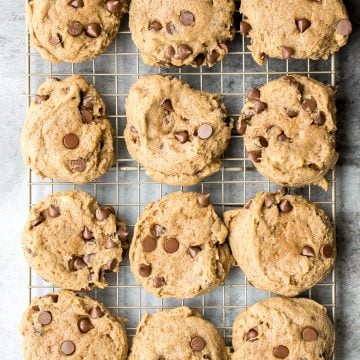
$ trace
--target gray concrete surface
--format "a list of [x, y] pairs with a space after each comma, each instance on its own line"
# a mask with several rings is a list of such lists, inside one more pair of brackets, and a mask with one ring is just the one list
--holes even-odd
[[[18, 331], [18, 324], [23, 310], [26, 306], [28, 298], [26, 286], [28, 272], [19, 247], [19, 235], [27, 212], [26, 203], [27, 199], [26, 172], [21, 159], [20, 140], [20, 131], [24, 117], [26, 105], [25, 90], [25, 56], [24, 52], [25, 30], [24, 1], [7, 2], [1, 0], [0, 23], [0, 112], [2, 119], [0, 123], [0, 157], [1, 161], [0, 178], [0, 239], [1, 243], [0, 262], [1, 275], [0, 280], [0, 359], [11, 360], [22, 359], [21, 341]], [[338, 145], [341, 155], [337, 170], [338, 191], [337, 196], [338, 203], [337, 232], [338, 236], [337, 287], [337, 360], [360, 360], [360, 352], [360, 209], [360, 86], [359, 82], [360, 68], [360, 4], [358, 0], [347, 0], [346, 4], [349, 10], [355, 28], [349, 44], [338, 56]]]

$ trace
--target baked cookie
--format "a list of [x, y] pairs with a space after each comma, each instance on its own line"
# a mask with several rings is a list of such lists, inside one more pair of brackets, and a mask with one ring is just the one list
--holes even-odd
[[28, 25], [32, 44], [40, 53], [42, 57], [54, 63], [65, 62], [72, 62], [76, 63], [92, 59], [106, 50], [116, 35], [120, 24], [120, 19], [126, 8], [126, 0], [121, 0], [29, 0], [27, 11], [28, 17]]
[[291, 75], [274, 80], [259, 89], [252, 89], [248, 94], [241, 116], [241, 132], [244, 133], [245, 144], [249, 157], [253, 162], [258, 171], [273, 182], [281, 185], [298, 187], [313, 184], [317, 185], [326, 190], [328, 186], [328, 182], [325, 178], [326, 173], [335, 166], [338, 156], [335, 147], [335, 133], [336, 129], [334, 91], [329, 87], [307, 77]]
[[24, 337], [24, 360], [38, 360], [43, 359], [60, 360], [64, 358], [94, 360], [104, 359], [109, 360], [123, 360], [127, 359], [128, 346], [123, 319], [113, 316], [102, 304], [87, 296], [81, 297], [69, 291], [56, 292], [43, 297], [34, 299], [24, 314], [20, 327], [21, 332]]
[[89, 182], [103, 175], [112, 164], [114, 155], [113, 144], [113, 130], [111, 124], [105, 117], [105, 105], [93, 86], [79, 76], [74, 75], [63, 80], [49, 79], [41, 85], [29, 108], [27, 118], [22, 129], [22, 145], [24, 161], [36, 174], [42, 178], [47, 177], [53, 179], [78, 183], [84, 183]]
[[299, 59], [310, 59], [315, 60], [326, 59], [345, 45], [352, 30], [352, 26], [345, 8], [341, 0], [268, 0], [242, 0], [240, 9], [244, 20], [240, 25], [240, 32], [251, 37], [251, 43], [248, 47], [252, 53], [254, 59], [258, 64], [263, 65], [265, 55], [275, 58], [286, 59], [292, 58]]
[[250, 307], [237, 316], [233, 325], [232, 343], [235, 351], [232, 355], [232, 360], [247, 360], [280, 359], [297, 360], [301, 359], [314, 360], [329, 360], [334, 350], [335, 332], [332, 324], [326, 313], [326, 308], [312, 300], [303, 298], [290, 299], [279, 297], [273, 297], [262, 301]]
[[188, 65], [197, 66], [206, 65], [211, 66], [225, 57], [229, 51], [226, 43], [234, 38], [233, 15], [236, 7], [233, 0], [185, 0], [181, 1], [165, 0], [132, 0], [130, 5], [129, 24], [133, 40], [140, 50], [144, 63], [151, 66], [179, 66]]
[[156, 181], [174, 185], [192, 186], [198, 183], [206, 177], [218, 171], [222, 165], [220, 158], [227, 146], [231, 136], [232, 122], [226, 122], [226, 110], [218, 95], [193, 90], [186, 84], [175, 78], [171, 78], [159, 75], [148, 75], [140, 78], [130, 89], [126, 104], [127, 125], [124, 134], [127, 148], [132, 158], [141, 163], [145, 168], [147, 175]]
[[129, 254], [131, 269], [137, 281], [148, 291], [156, 296], [164, 298], [190, 298], [208, 292], [223, 282], [232, 264], [229, 247], [225, 241], [227, 234], [227, 229], [210, 203], [210, 195], [185, 192], [174, 192], [155, 202], [148, 205], [136, 224]]
[[229, 353], [223, 338], [213, 324], [203, 319], [197, 312], [186, 307], [179, 307], [174, 309], [161, 311], [152, 315], [146, 314], [137, 328], [128, 360], [162, 360], [166, 359], [177, 360], [194, 360], [198, 359], [221, 360], [229, 360]]
[[229, 229], [230, 246], [234, 257], [252, 285], [261, 289], [287, 296], [295, 296], [311, 287], [326, 277], [332, 269], [335, 259], [336, 251], [332, 225], [323, 210], [310, 203], [300, 196], [261, 192], [256, 195], [254, 199], [243, 208], [226, 212], [224, 216], [225, 222]]
[[76, 291], [81, 290], [89, 290], [95, 287], [105, 288], [107, 283], [104, 277], [104, 272], [117, 272], [121, 261], [128, 234], [125, 223], [116, 219], [114, 209], [110, 206], [99, 206], [93, 197], [84, 192], [75, 190], [56, 193], [48, 196], [35, 205], [32, 209], [22, 235], [22, 245], [24, 254], [30, 265], [39, 275], [57, 287]]

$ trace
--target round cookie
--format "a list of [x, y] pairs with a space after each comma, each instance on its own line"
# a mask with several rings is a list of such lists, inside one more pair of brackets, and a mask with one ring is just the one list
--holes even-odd
[[156, 181], [174, 185], [192, 186], [198, 183], [206, 177], [211, 175], [218, 171], [222, 165], [220, 158], [227, 146], [231, 136], [232, 122], [227, 122], [225, 106], [221, 103], [218, 95], [194, 90], [176, 78], [171, 78], [159, 75], [148, 75], [140, 78], [130, 89], [126, 104], [127, 125], [124, 134], [127, 148], [132, 158], [140, 162], [145, 168], [147, 175]]
[[206, 65], [210, 67], [230, 52], [226, 43], [234, 38], [233, 17], [235, 5], [233, 0], [184, 0], [180, 2], [169, 0], [132, 0], [130, 5], [129, 18], [129, 24], [133, 40], [140, 50], [144, 63], [151, 66], [181, 66], [186, 65], [197, 66]]
[[229, 237], [232, 254], [252, 285], [261, 289], [287, 296], [295, 296], [311, 287], [326, 277], [332, 269], [335, 259], [336, 251], [332, 225], [323, 210], [310, 203], [300, 196], [260, 192], [243, 208], [226, 212], [224, 216], [225, 222], [229, 229]]
[[104, 306], [90, 297], [76, 295], [69, 291], [56, 292], [33, 300], [23, 316], [20, 328], [21, 333], [24, 338], [24, 360], [31, 360], [45, 359], [60, 360], [64, 358], [94, 360], [102, 359], [113, 360], [123, 360], [127, 358], [128, 347], [127, 338], [124, 326], [124, 320], [110, 314]]
[[326, 313], [326, 308], [312, 300], [303, 298], [290, 299], [279, 297], [272, 297], [253, 305], [238, 315], [233, 325], [232, 343], [235, 351], [232, 355], [232, 360], [261, 360], [265, 359], [272, 360], [281, 359], [296, 360], [300, 359], [317, 360], [330, 359], [334, 350], [335, 332], [332, 324]]
[[186, 307], [179, 307], [169, 310], [164, 310], [151, 315], [146, 314], [137, 328], [128, 360], [159, 360], [163, 359], [180, 360], [194, 360], [198, 359], [229, 360], [229, 352], [225, 345], [224, 339], [213, 324], [208, 321], [203, 319], [197, 312]]
[[57, 287], [76, 291], [81, 290], [89, 290], [95, 287], [104, 288], [107, 284], [103, 272], [118, 272], [123, 252], [122, 247], [126, 247], [126, 242], [128, 234], [125, 223], [116, 219], [114, 209], [110, 206], [99, 206], [93, 197], [84, 192], [75, 190], [55, 193], [46, 197], [35, 205], [32, 209], [22, 235], [22, 246], [24, 254], [30, 265], [40, 276]]
[[105, 117], [105, 105], [93, 86], [80, 76], [75, 75], [62, 80], [51, 78], [41, 85], [35, 97], [32, 101], [22, 131], [22, 145], [24, 161], [40, 178], [47, 177], [53, 179], [78, 183], [87, 183], [103, 175], [111, 165], [114, 157], [113, 140], [113, 130], [111, 124]]
[[222, 283], [227, 275], [232, 262], [228, 245], [225, 241], [227, 234], [227, 229], [210, 203], [210, 195], [185, 192], [174, 192], [155, 202], [148, 205], [136, 224], [129, 254], [131, 269], [137, 281], [148, 291], [156, 296], [164, 298], [189, 298], [206, 293]]
[[265, 0], [242, 0], [240, 10], [245, 20], [241, 22], [240, 29], [241, 34], [250, 36], [252, 42], [248, 47], [252, 53], [254, 59], [258, 64], [263, 65], [265, 55], [274, 58], [287, 59], [291, 58], [300, 59], [310, 59], [315, 60], [326, 59], [346, 44], [352, 29], [345, 7], [341, 0]]
[[120, 19], [126, 8], [126, 0], [57, 0], [53, 1], [43, 0], [30, 0], [27, 7], [28, 21], [28, 25], [32, 44], [40, 53], [42, 57], [54, 63], [65, 62], [72, 62], [76, 63], [92, 59], [104, 51], [110, 44], [116, 35], [120, 24]]
[[326, 190], [328, 186], [328, 182], [324, 175], [335, 166], [338, 156], [335, 147], [335, 133], [336, 129], [334, 91], [329, 87], [310, 78], [292, 75], [273, 80], [259, 89], [253, 89], [249, 91], [246, 102], [242, 111], [240, 133], [244, 134], [245, 145], [250, 159], [261, 174], [273, 182], [281, 185], [298, 187], [313, 184], [317, 185]]

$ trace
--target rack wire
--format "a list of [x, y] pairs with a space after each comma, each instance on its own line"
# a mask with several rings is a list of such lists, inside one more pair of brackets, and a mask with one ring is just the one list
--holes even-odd
[[[124, 142], [123, 132], [126, 121], [124, 109], [124, 102], [130, 87], [141, 75], [151, 73], [165, 73], [182, 79], [194, 87], [205, 91], [221, 93], [230, 117], [238, 119], [247, 91], [252, 87], [260, 86], [278, 77], [292, 73], [302, 74], [335, 86], [335, 56], [325, 61], [304, 61], [268, 59], [264, 67], [258, 66], [247, 49], [248, 41], [237, 30], [235, 40], [229, 44], [230, 52], [224, 60], [210, 69], [203, 67], [196, 69], [190, 67], [165, 69], [153, 68], [144, 65], [138, 51], [132, 41], [128, 25], [128, 17], [124, 16], [117, 38], [107, 51], [94, 60], [79, 64], [67, 64], [53, 65], [43, 59], [30, 45], [29, 33], [26, 31], [27, 91], [28, 106], [40, 84], [48, 77], [62, 78], [74, 74], [82, 75], [94, 84], [107, 105], [107, 114], [116, 132], [115, 141], [116, 160], [113, 167], [101, 178], [91, 184], [79, 185], [39, 178], [29, 169], [28, 176], [29, 209], [43, 197], [53, 192], [75, 189], [81, 189], [96, 197], [99, 203], [113, 205], [120, 217], [125, 219], [129, 227], [131, 236], [137, 219], [146, 205], [173, 191], [184, 190], [210, 192], [214, 204], [219, 215], [227, 210], [243, 206], [259, 191], [269, 191], [277, 188], [257, 172], [247, 157], [242, 136], [234, 134], [228, 148], [223, 157], [223, 166], [221, 170], [198, 185], [190, 188], [169, 186], [156, 183], [146, 176], [144, 169], [130, 158]], [[207, 294], [188, 300], [159, 299], [147, 293], [135, 280], [130, 271], [128, 256], [121, 265], [119, 274], [108, 274], [109, 286], [103, 290], [96, 290], [88, 294], [103, 302], [114, 313], [128, 319], [127, 330], [130, 341], [142, 316], [147, 312], [184, 305], [195, 308], [207, 319], [213, 322], [225, 337], [228, 344], [231, 345], [231, 327], [236, 316], [245, 308], [273, 294], [258, 290], [250, 285], [238, 266], [233, 267], [224, 285]], [[295, 194], [300, 194], [324, 209], [336, 225], [336, 181], [335, 170], [327, 174], [331, 186], [327, 192], [312, 186], [290, 190]], [[302, 295], [311, 298], [325, 305], [331, 318], [335, 321], [336, 297], [335, 271], [328, 278]], [[54, 290], [53, 286], [40, 278], [29, 267], [29, 300]], [[238, 0], [234, 23], [238, 30], [240, 19]]]

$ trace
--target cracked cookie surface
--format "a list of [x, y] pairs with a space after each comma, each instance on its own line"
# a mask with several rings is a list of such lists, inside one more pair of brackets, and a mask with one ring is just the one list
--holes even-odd
[[352, 29], [345, 7], [342, 0], [242, 0], [240, 11], [243, 15], [240, 30], [244, 35], [249, 35], [252, 43], [248, 46], [256, 62], [262, 65], [266, 54], [273, 58], [287, 59], [291, 58], [316, 60], [326, 59], [346, 44]]
[[325, 177], [326, 173], [335, 166], [338, 156], [335, 146], [335, 133], [336, 129], [334, 91], [329, 87], [313, 79], [296, 75], [292, 75], [274, 80], [260, 88], [250, 90], [240, 118], [242, 131], [249, 157], [253, 162], [258, 171], [273, 182], [281, 185], [298, 187], [310, 184], [318, 185], [326, 190], [328, 186], [328, 181]]
[[75, 190], [55, 193], [44, 198], [32, 208], [22, 235], [22, 246], [24, 254], [31, 267], [42, 277], [57, 287], [76, 291], [83, 290], [89, 290], [95, 287], [103, 288], [108, 286], [104, 276], [104, 272], [118, 272], [128, 234], [125, 223], [116, 219], [114, 209], [110, 206], [99, 206], [93, 197], [85, 192]]
[[171, 78], [159, 75], [148, 75], [140, 78], [130, 89], [126, 104], [127, 125], [124, 134], [127, 148], [132, 158], [140, 162], [145, 168], [147, 174], [156, 181], [174, 185], [192, 186], [218, 171], [222, 165], [220, 158], [227, 146], [231, 136], [232, 122], [228, 123], [226, 117], [226, 110], [218, 95], [193, 90], [186, 84], [175, 78]]
[[326, 313], [326, 308], [312, 300], [303, 298], [290, 299], [278, 297], [272, 297], [251, 306], [238, 315], [233, 325], [232, 343], [235, 351], [232, 355], [232, 360], [259, 360], [268, 359], [274, 360], [279, 359], [296, 360], [300, 359], [317, 360], [323, 360], [330, 359], [334, 350], [335, 332], [332, 324]]
[[81, 183], [89, 182], [103, 175], [111, 165], [114, 157], [113, 140], [113, 130], [110, 122], [105, 117], [105, 104], [92, 85], [80, 76], [74, 75], [63, 80], [50, 78], [39, 87], [37, 94], [31, 103], [22, 131], [22, 145], [24, 161], [36, 174], [42, 178], [46, 177], [51, 179]]
[[31, 0], [28, 4], [28, 25], [32, 43], [44, 58], [54, 63], [65, 62], [74, 62], [76, 63], [92, 59], [104, 51], [111, 43], [118, 31], [121, 15], [126, 11], [126, 2], [122, 0], [59, 0], [52, 1], [44, 0]]
[[87, 296], [79, 296], [69, 291], [62, 290], [56, 293], [52, 293], [42, 297], [33, 299], [29, 307], [24, 313], [20, 327], [20, 331], [24, 338], [24, 360], [31, 360], [47, 359], [60, 360], [64, 358], [94, 360], [102, 359], [111, 360], [126, 360], [128, 349], [127, 338], [122, 318], [113, 316], [101, 303]]
[[189, 298], [206, 293], [223, 283], [232, 263], [229, 247], [226, 242], [227, 230], [221, 219], [219, 218], [210, 202], [209, 194], [202, 194], [186, 192], [174, 192], [155, 202], [148, 205], [137, 222], [129, 253], [131, 269], [137, 281], [148, 291], [156, 296], [164, 298]]
[[146, 314], [137, 328], [130, 354], [129, 360], [159, 360], [163, 359], [180, 360], [198, 360], [202, 359], [229, 360], [229, 353], [224, 340], [214, 325], [201, 317], [199, 313], [187, 307], [179, 307], [174, 309], [160, 311], [154, 314]]
[[205, 65], [212, 66], [218, 61], [222, 60], [229, 51], [226, 42], [232, 40], [234, 36], [233, 21], [233, 16], [235, 9], [234, 0], [185, 0], [178, 2], [171, 0], [131, 0], [129, 24], [133, 40], [140, 50], [144, 63], [153, 66], [180, 66], [187, 65], [198, 66]]
[[224, 214], [225, 223], [229, 230], [229, 240], [232, 253], [239, 266], [244, 272], [252, 285], [261, 289], [287, 296], [295, 296], [310, 288], [329, 274], [335, 261], [336, 251], [333, 229], [330, 221], [323, 210], [310, 203], [300, 196], [260, 192], [243, 208], [229, 211]]

